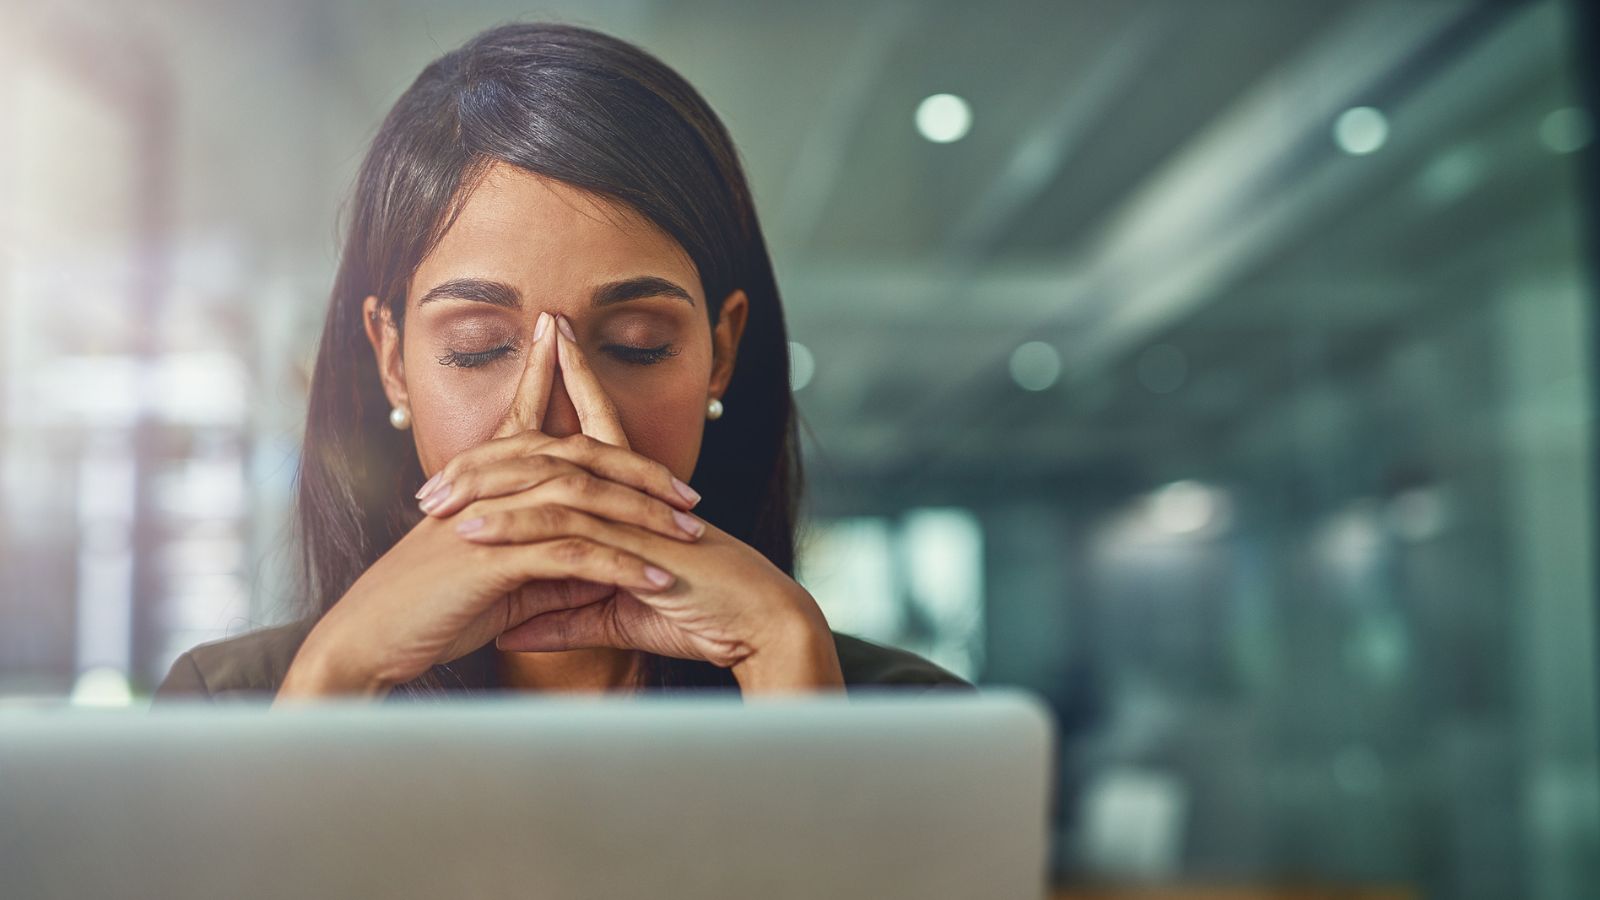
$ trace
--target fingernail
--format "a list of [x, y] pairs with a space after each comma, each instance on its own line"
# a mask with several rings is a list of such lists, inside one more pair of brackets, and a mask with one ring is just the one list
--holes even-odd
[[647, 579], [659, 588], [664, 588], [672, 582], [672, 576], [667, 572], [652, 565], [646, 565], [644, 571]]
[[536, 341], [542, 338], [549, 326], [550, 314], [542, 310], [536, 322], [533, 338]]
[[693, 537], [699, 538], [705, 529], [705, 524], [696, 518], [678, 510], [673, 510], [672, 514], [679, 527]]
[[425, 512], [431, 512], [443, 503], [450, 496], [450, 483], [446, 482], [439, 485], [421, 501], [420, 508]]
[[682, 497], [692, 505], [696, 504], [701, 500], [701, 495], [686, 483], [673, 476], [672, 482], [675, 489]]
[[419, 500], [428, 493], [440, 478], [442, 474], [442, 469], [427, 480], [418, 490], [414, 496]]
[[475, 532], [481, 529], [484, 523], [484, 517], [477, 517], [463, 521], [457, 524], [455, 529], [458, 533], [465, 534]]
[[575, 333], [570, 323], [564, 315], [557, 314], [555, 317], [558, 327], [562, 334], [570, 341], [576, 341]]

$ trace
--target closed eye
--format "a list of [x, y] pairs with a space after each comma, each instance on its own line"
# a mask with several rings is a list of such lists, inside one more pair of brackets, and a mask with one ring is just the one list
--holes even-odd
[[615, 344], [605, 345], [602, 349], [624, 362], [636, 365], [653, 365], [678, 354], [679, 350], [667, 343], [659, 346], [646, 348]]
[[507, 344], [498, 347], [476, 352], [464, 352], [453, 350], [448, 350], [436, 358], [441, 365], [468, 368], [480, 366], [493, 361], [516, 349], [516, 344]]

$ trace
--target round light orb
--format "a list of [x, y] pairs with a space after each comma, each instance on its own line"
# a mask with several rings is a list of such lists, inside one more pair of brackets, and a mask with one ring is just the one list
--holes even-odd
[[1054, 347], [1045, 342], [1031, 341], [1021, 345], [1014, 350], [1010, 358], [1010, 372], [1014, 381], [1025, 390], [1036, 392], [1046, 390], [1057, 382], [1061, 373], [1062, 365], [1059, 354]]
[[1340, 149], [1349, 154], [1358, 156], [1373, 153], [1385, 144], [1389, 131], [1388, 119], [1376, 108], [1363, 106], [1346, 110], [1337, 119], [1334, 126], [1334, 139]]
[[965, 99], [953, 94], [943, 93], [929, 96], [920, 102], [915, 113], [915, 124], [920, 134], [929, 141], [937, 143], [949, 143], [962, 139], [970, 130], [973, 118], [971, 108]]
[[1588, 145], [1594, 138], [1594, 123], [1587, 110], [1579, 107], [1568, 107], [1553, 111], [1544, 117], [1539, 128], [1540, 141], [1552, 152], [1562, 154], [1574, 153]]

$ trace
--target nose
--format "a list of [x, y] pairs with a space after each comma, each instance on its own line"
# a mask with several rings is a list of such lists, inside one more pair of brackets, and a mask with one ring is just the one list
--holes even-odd
[[558, 368], [551, 389], [549, 405], [540, 430], [544, 433], [553, 437], [563, 437], [581, 432], [582, 428], [575, 406], [565, 388], [561, 373]]

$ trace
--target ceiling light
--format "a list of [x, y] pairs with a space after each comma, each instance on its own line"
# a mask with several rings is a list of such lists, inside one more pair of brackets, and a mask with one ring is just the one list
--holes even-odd
[[1056, 349], [1047, 343], [1035, 341], [1022, 344], [1012, 354], [1010, 360], [1010, 371], [1015, 382], [1021, 387], [1030, 391], [1042, 391], [1054, 385], [1061, 374], [1061, 359]]
[[1577, 107], [1568, 107], [1553, 111], [1544, 117], [1539, 128], [1540, 141], [1552, 152], [1563, 154], [1576, 152], [1589, 144], [1593, 138], [1594, 132], [1593, 122], [1587, 110]]
[[1334, 138], [1339, 147], [1345, 152], [1352, 155], [1365, 155], [1376, 151], [1386, 142], [1389, 129], [1387, 120], [1383, 113], [1373, 107], [1356, 107], [1347, 110], [1337, 118], [1334, 128]]
[[965, 99], [952, 94], [943, 93], [930, 96], [921, 101], [916, 110], [915, 121], [919, 133], [928, 140], [937, 143], [949, 143], [959, 140], [970, 131], [972, 120], [971, 108]]

